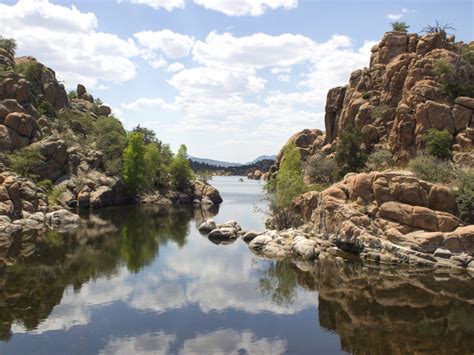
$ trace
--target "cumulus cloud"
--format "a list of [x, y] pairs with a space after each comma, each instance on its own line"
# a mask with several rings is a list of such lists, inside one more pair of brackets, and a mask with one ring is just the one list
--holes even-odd
[[125, 40], [113, 34], [100, 32], [96, 30], [98, 23], [96, 16], [92, 13], [81, 12], [74, 6], [69, 7], [54, 4], [47, 0], [19, 0], [15, 5], [0, 4], [0, 22], [2, 26], [2, 35], [16, 39], [18, 44], [18, 55], [34, 55], [38, 60], [51, 67], [57, 72], [59, 78], [65, 81], [66, 85], [70, 87], [74, 86], [79, 82], [91, 86], [97, 85], [99, 80], [118, 82], [128, 81], [136, 76], [135, 64], [129, 58], [136, 56], [139, 52], [133, 40], [129, 39]]
[[259, 92], [264, 89], [265, 80], [256, 76], [252, 71], [245, 72], [237, 71], [231, 71], [219, 68], [197, 67], [183, 70], [173, 76], [168, 82], [179, 91], [181, 97], [193, 99], [193, 97], [199, 100], [204, 97], [224, 97], [235, 94], [239, 95], [248, 94], [254, 94]]
[[194, 0], [195, 3], [208, 9], [220, 12], [230, 16], [242, 16], [246, 15], [257, 16], [262, 15], [268, 9], [275, 9], [280, 8], [289, 9], [296, 8], [298, 4], [298, 0]]
[[175, 111], [178, 109], [175, 105], [168, 103], [164, 100], [160, 98], [141, 98], [129, 103], [125, 103], [120, 106], [124, 109], [134, 111], [144, 109], [154, 108], [154, 109], [158, 108], [162, 109], [166, 111]]
[[[185, 4], [184, 0], [130, 0], [132, 4], [136, 4], [147, 5], [157, 10], [164, 9], [168, 10], [166, 11], [171, 11], [175, 8], [184, 8]], [[118, 2], [123, 2], [123, 0], [122, 0]]]
[[167, 69], [168, 72], [172, 72], [173, 73], [178, 72], [184, 69], [185, 67], [182, 63], [176, 62], [171, 64], [170, 64]]
[[155, 333], [147, 333], [136, 337], [120, 338], [112, 339], [106, 344], [105, 348], [101, 350], [100, 354], [105, 354], [123, 355], [134, 354], [138, 355], [145, 354], [168, 354], [170, 351], [170, 346], [175, 342], [177, 338], [175, 334], [170, 334], [163, 332], [159, 332]]
[[233, 68], [255, 68], [260, 69], [266, 67], [287, 67], [304, 61], [310, 58], [315, 48], [315, 44], [311, 39], [301, 35], [296, 35], [287, 33], [277, 36], [273, 36], [262, 33], [257, 33], [250, 36], [236, 37], [229, 33], [219, 34], [215, 32], [211, 32], [204, 41], [200, 41], [196, 42], [193, 48], [192, 53], [194, 60], [206, 66]]
[[144, 31], [134, 34], [134, 37], [137, 38], [140, 44], [150, 50], [163, 52], [168, 58], [177, 58], [184, 57], [188, 55], [194, 43], [194, 38], [182, 34], [176, 33], [168, 29], [165, 29], [160, 31]]

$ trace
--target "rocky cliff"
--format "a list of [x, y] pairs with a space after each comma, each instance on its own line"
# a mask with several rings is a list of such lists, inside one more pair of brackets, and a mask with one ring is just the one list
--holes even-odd
[[[472, 50], [474, 43], [468, 45], [455, 41], [453, 36], [448, 36], [444, 33], [431, 33], [421, 36], [412, 33], [398, 32], [387, 32], [379, 43], [373, 47], [369, 67], [357, 70], [351, 74], [347, 85], [334, 88], [328, 91], [325, 112], [325, 133], [319, 130], [309, 129], [296, 133], [287, 141], [295, 143], [301, 153], [302, 160], [306, 161], [311, 155], [322, 152], [328, 155], [333, 153], [341, 131], [349, 127], [354, 127], [361, 131], [366, 152], [382, 148], [392, 151], [394, 159], [400, 163], [404, 163], [425, 149], [424, 135], [431, 127], [439, 130], [447, 129], [453, 140], [453, 150], [458, 153], [454, 160], [473, 159], [472, 151], [474, 138], [474, 98], [465, 96], [465, 91], [447, 86], [446, 81], [456, 81], [472, 88], [474, 84], [474, 63], [471, 58], [465, 55], [466, 49]], [[276, 173], [282, 157], [281, 151], [271, 172]], [[453, 73], [447, 74], [440, 67], [452, 66]]]
[[[107, 166], [106, 158], [110, 155], [107, 144], [100, 146], [93, 139], [94, 124], [101, 121], [108, 125], [103, 130], [107, 133], [109, 126], [118, 132], [118, 136], [109, 136], [110, 144], [116, 144], [119, 138], [126, 143], [126, 133], [120, 122], [112, 116], [111, 108], [94, 99], [84, 86], [79, 84], [76, 91], [68, 95], [63, 84], [58, 81], [54, 71], [31, 57], [14, 58], [14, 54], [0, 47], [0, 204], [1, 232], [8, 234], [23, 229], [42, 229], [53, 224], [47, 214], [56, 210], [82, 208], [96, 208], [127, 203], [134, 201], [116, 168]], [[193, 182], [182, 192], [168, 191], [164, 194], [156, 192], [143, 198], [143, 202], [154, 203], [193, 203], [218, 204], [222, 202], [218, 191], [207, 184]], [[12, 158], [16, 153], [16, 161], [22, 161], [24, 173], [13, 173]], [[77, 222], [76, 218], [62, 210], [56, 217], [65, 217], [64, 222], [72, 221]], [[23, 161], [30, 155], [30, 166]], [[123, 150], [114, 153], [120, 158]], [[51, 188], [54, 195], [54, 206], [51, 197]], [[47, 181], [51, 186], [37, 183]]]

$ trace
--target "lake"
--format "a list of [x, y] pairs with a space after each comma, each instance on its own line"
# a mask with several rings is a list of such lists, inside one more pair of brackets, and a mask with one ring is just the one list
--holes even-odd
[[264, 260], [253, 254], [241, 240], [228, 244], [214, 244], [198, 232], [197, 227], [203, 219], [212, 217], [219, 223], [234, 219], [245, 229], [263, 229], [265, 204], [262, 198], [262, 183], [236, 177], [215, 177], [211, 183], [220, 190], [224, 202], [219, 209], [204, 210], [187, 207], [177, 208], [154, 206], [124, 206], [100, 210], [83, 216], [88, 225], [74, 232], [65, 233], [51, 232], [41, 237], [25, 236], [17, 239], [9, 250], [0, 249], [0, 354], [142, 354], [336, 354], [346, 352], [364, 354], [453, 353], [468, 354], [474, 353], [474, 280], [463, 273], [444, 274], [410, 268], [391, 268], [338, 259], [312, 264], [298, 262]]

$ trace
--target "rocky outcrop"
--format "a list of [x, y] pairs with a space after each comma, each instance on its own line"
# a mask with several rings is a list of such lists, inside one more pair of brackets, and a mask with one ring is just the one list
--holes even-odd
[[204, 221], [199, 225], [198, 229], [202, 234], [207, 235], [208, 239], [212, 242], [216, 244], [230, 244], [234, 242], [239, 236], [242, 229], [239, 224], [235, 221], [229, 221], [225, 223], [221, 224], [217, 224], [211, 219]]
[[256, 171], [250, 172], [247, 176], [247, 178], [251, 180], [260, 180], [264, 178], [264, 173], [258, 169], [254, 170]]

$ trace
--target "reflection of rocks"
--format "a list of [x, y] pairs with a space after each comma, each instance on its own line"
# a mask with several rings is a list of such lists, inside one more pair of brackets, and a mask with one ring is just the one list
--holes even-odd
[[398, 270], [391, 268], [373, 268], [355, 263], [343, 263], [331, 258], [316, 263], [313, 275], [318, 293], [319, 319], [321, 325], [338, 333], [341, 339], [342, 350], [352, 353], [395, 353], [399, 354], [418, 353], [472, 353], [474, 349], [474, 292], [473, 283], [460, 275], [447, 278], [442, 275], [425, 274], [417, 270]]

